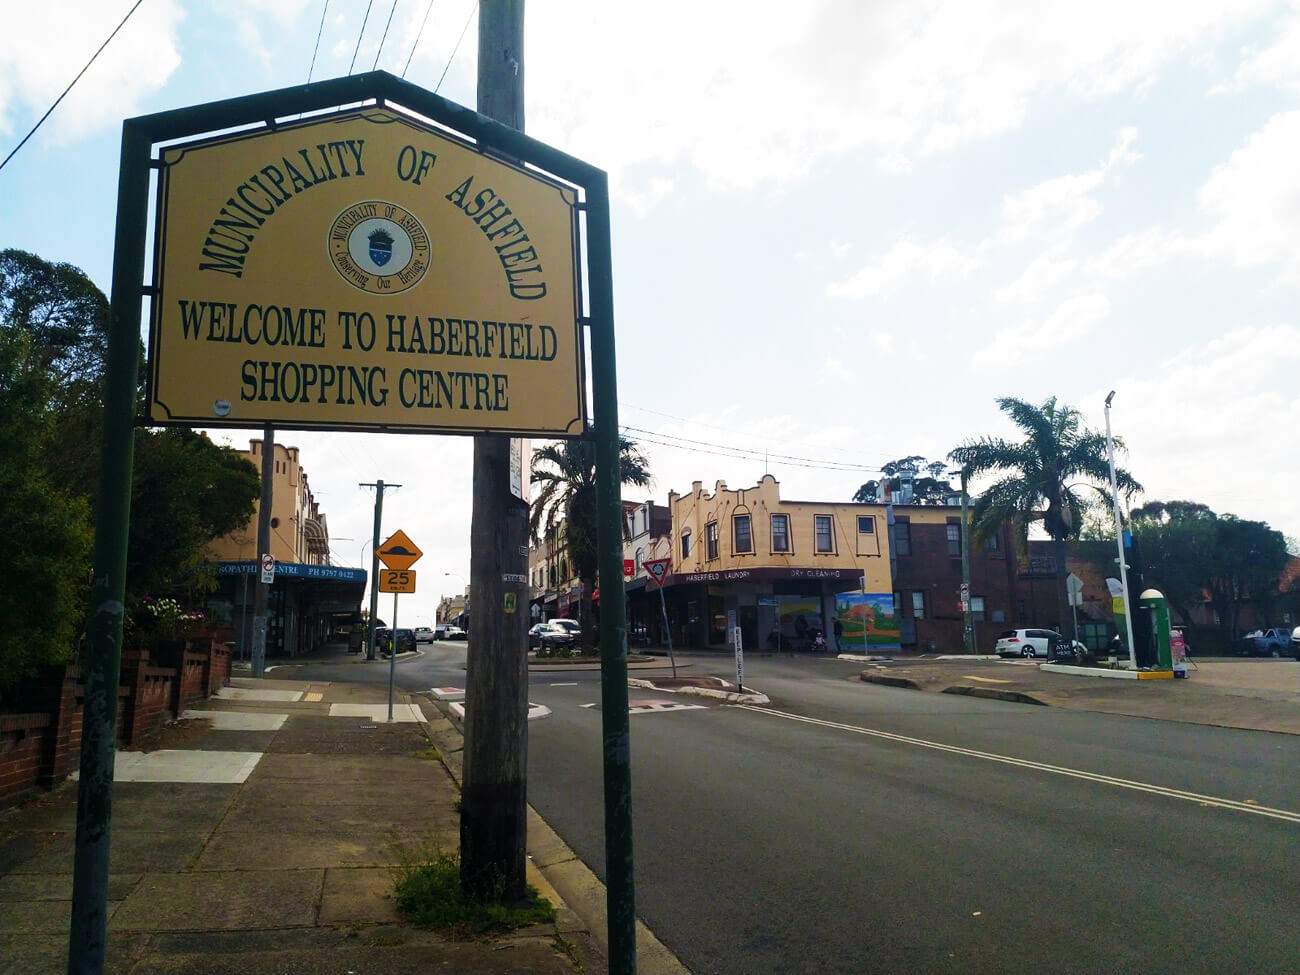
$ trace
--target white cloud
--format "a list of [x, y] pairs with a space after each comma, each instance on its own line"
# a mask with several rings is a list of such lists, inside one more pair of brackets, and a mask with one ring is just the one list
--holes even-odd
[[1185, 254], [1198, 255], [1204, 252], [1204, 240], [1177, 232], [1172, 233], [1159, 228], [1149, 228], [1143, 231], [1127, 234], [1115, 241], [1099, 254], [1085, 263], [1084, 270], [1112, 280], [1122, 280], [1142, 270], [1163, 264]]
[[1274, 115], [1220, 166], [1216, 168], [1197, 196], [1202, 209], [1217, 219], [1217, 224], [1206, 238], [1206, 248], [1229, 256], [1239, 265], [1278, 264], [1287, 278], [1300, 274], [1300, 155], [1300, 110]]
[[1031, 304], [1048, 294], [1075, 270], [1079, 261], [1063, 256], [1067, 245], [1059, 243], [1049, 248], [1028, 265], [1013, 282], [995, 291], [995, 296], [1000, 302]]
[[1097, 217], [1103, 208], [1093, 195], [1117, 167], [1130, 165], [1142, 157], [1131, 149], [1137, 135], [1136, 127], [1125, 127], [1120, 132], [1106, 159], [1094, 168], [1083, 173], [1051, 178], [1005, 198], [1002, 207], [1004, 225], [1002, 236], [1005, 240], [1015, 241], [1031, 238], [1053, 238], [1068, 236]]
[[1212, 89], [1211, 94], [1240, 91], [1257, 86], [1276, 86], [1294, 91], [1300, 90], [1300, 3], [1292, 0], [1293, 16], [1282, 23], [1274, 36], [1274, 42], [1261, 50], [1247, 51], [1231, 82]]
[[896, 285], [911, 274], [920, 273], [932, 278], [965, 276], [979, 266], [980, 260], [963, 252], [945, 240], [923, 245], [909, 239], [903, 239], [845, 281], [831, 283], [826, 290], [829, 297], [846, 298], [859, 298], [877, 295]]
[[[66, 0], [50, 3], [18, 3], [5, 5], [6, 42], [0, 46], [0, 131], [10, 133], [33, 125], [63, 91], [118, 24], [126, 11], [118, 5], [92, 0]], [[162, 86], [180, 63], [176, 34], [183, 14], [176, 0], [158, 0], [142, 5], [97, 58], [41, 130], [41, 135], [63, 144], [104, 128], [120, 126], [122, 119], [137, 113], [141, 100]]]
[[1112, 416], [1116, 431], [1128, 442], [1128, 466], [1143, 483], [1149, 498], [1191, 498], [1208, 504], [1215, 510], [1268, 521], [1272, 526], [1293, 535], [1300, 531], [1292, 492], [1277, 489], [1300, 475], [1300, 391], [1293, 381], [1300, 363], [1300, 329], [1290, 323], [1236, 328], [1221, 337], [1187, 349], [1150, 369], [1115, 383], [1120, 392]]
[[975, 366], [1007, 366], [1042, 353], [1070, 344], [1086, 336], [1096, 323], [1108, 317], [1110, 312], [1110, 301], [1102, 294], [1086, 294], [1072, 297], [1063, 302], [1041, 324], [1030, 321], [998, 330], [989, 346], [977, 351], [972, 360]]
[[643, 162], [691, 164], [716, 188], [787, 182], [811, 171], [818, 159], [863, 147], [874, 150], [886, 171], [906, 171], [910, 158], [954, 149], [1019, 127], [1037, 99], [1086, 101], [1149, 84], [1169, 62], [1218, 42], [1226, 30], [1250, 21], [1275, 0], [1147, 0], [1103, 0], [1085, 5], [1063, 0], [1014, 3], [998, 0], [922, 5], [906, 0], [825, 0], [794, 4], [745, 0], [702, 4], [689, 0], [662, 0], [653, 19], [632, 6], [553, 2], [544, 16], [529, 19], [530, 133], [615, 172]]

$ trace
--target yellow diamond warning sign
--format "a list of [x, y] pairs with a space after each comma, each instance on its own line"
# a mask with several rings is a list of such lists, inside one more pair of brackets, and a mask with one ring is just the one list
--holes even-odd
[[391, 570], [404, 570], [409, 568], [424, 554], [418, 547], [402, 530], [398, 530], [381, 545], [378, 551], [378, 558]]

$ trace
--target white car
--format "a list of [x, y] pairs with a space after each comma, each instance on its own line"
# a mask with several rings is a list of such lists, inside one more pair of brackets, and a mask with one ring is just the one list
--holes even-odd
[[433, 642], [435, 639], [435, 634], [433, 629], [428, 627], [417, 627], [414, 631], [416, 642]]
[[1027, 658], [1040, 657], [1049, 657], [1053, 643], [1063, 641], [1071, 643], [1076, 650], [1085, 650], [1085, 646], [1077, 641], [1072, 641], [1056, 631], [1045, 629], [1024, 628], [1004, 631], [999, 636], [994, 650], [1001, 657], [1022, 656]]
[[435, 639], [440, 640], [465, 640], [467, 637], [466, 631], [454, 624], [438, 624], [435, 628]]

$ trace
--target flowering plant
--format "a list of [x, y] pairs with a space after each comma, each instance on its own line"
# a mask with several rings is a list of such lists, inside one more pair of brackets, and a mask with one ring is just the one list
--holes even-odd
[[153, 630], [158, 637], [165, 639], [173, 639], [186, 636], [205, 620], [205, 614], [200, 611], [184, 610], [176, 600], [169, 597], [160, 597], [147, 596], [142, 601], [135, 620], [141, 627]]

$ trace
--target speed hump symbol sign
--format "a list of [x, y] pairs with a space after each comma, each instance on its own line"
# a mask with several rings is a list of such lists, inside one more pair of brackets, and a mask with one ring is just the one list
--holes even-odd
[[423, 555], [422, 551], [402, 530], [398, 530], [392, 535], [380, 546], [377, 554], [380, 561], [391, 570], [402, 570], [409, 569]]

